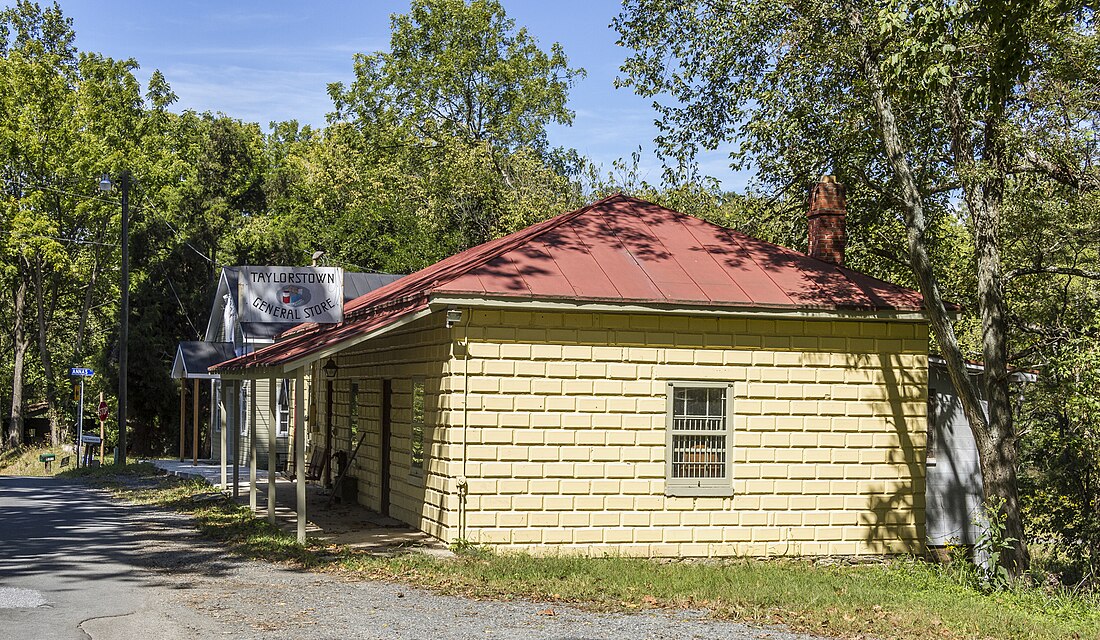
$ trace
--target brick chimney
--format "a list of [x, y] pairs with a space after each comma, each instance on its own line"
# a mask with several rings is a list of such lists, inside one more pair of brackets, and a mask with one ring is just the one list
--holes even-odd
[[810, 196], [808, 215], [809, 256], [840, 266], [844, 266], [844, 256], [847, 237], [845, 228], [846, 202], [844, 185], [838, 182], [834, 176], [825, 175], [813, 189]]

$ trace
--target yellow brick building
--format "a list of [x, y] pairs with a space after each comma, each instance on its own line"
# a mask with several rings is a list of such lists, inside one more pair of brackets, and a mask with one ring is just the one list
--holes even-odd
[[[927, 332], [919, 294], [842, 268], [835, 256], [808, 257], [630, 198], [616, 196], [450, 258], [352, 302], [343, 325], [303, 330], [245, 358], [221, 365], [232, 375], [283, 375], [327, 361], [336, 366], [331, 427], [336, 449], [351, 451], [363, 440], [351, 465], [360, 503], [406, 522], [446, 542], [460, 540], [547, 553], [608, 553], [649, 556], [840, 555], [921, 552], [924, 542], [924, 441], [926, 432]], [[328, 425], [315, 420], [310, 441], [315, 447]]]

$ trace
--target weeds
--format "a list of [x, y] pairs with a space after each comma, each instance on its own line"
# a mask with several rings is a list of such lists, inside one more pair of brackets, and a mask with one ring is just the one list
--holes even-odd
[[979, 534], [975, 544], [976, 557], [980, 567], [979, 575], [983, 588], [990, 590], [1004, 590], [1012, 586], [1013, 580], [1007, 568], [1000, 564], [1002, 554], [1009, 551], [1018, 540], [1007, 535], [1005, 504], [1004, 499], [998, 496], [989, 496], [983, 506], [983, 513], [977, 522]]

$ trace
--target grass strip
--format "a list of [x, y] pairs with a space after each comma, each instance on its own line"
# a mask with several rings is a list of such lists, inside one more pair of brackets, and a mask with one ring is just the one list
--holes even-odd
[[[59, 447], [52, 448], [48, 447], [35, 448], [25, 447], [16, 447], [7, 449], [0, 453], [0, 475], [21, 476], [52, 476], [71, 468], [76, 459], [72, 451]], [[51, 462], [49, 471], [47, 471], [45, 463], [39, 460], [39, 454], [53, 454], [56, 458]], [[61, 467], [61, 461], [68, 456], [70, 466]]]
[[312, 540], [303, 547], [292, 536], [226, 499], [210, 499], [212, 489], [204, 483], [160, 476], [152, 465], [129, 465], [124, 475], [109, 467], [69, 472], [63, 475], [87, 478], [132, 502], [189, 512], [204, 534], [243, 556], [366, 579], [386, 579], [445, 593], [481, 599], [529, 599], [567, 603], [595, 610], [625, 611], [656, 607], [707, 609], [717, 618], [764, 624], [783, 624], [794, 630], [833, 636], [912, 640], [930, 638], [1026, 638], [1047, 639], [1100, 637], [1100, 603], [1094, 595], [1073, 593], [1064, 589], [1029, 587], [987, 594], [957, 583], [945, 569], [916, 560], [903, 559], [875, 565], [825, 567], [806, 561], [737, 559], [718, 562], [665, 562], [621, 557], [533, 556], [474, 547], [462, 550], [456, 558], [440, 558], [412, 552], [392, 557], [377, 556]]

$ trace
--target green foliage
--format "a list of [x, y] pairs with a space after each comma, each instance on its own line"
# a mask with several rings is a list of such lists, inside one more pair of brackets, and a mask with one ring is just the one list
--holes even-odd
[[[544, 51], [524, 29], [516, 27], [497, 2], [425, 1], [396, 17], [390, 52], [357, 57], [355, 82], [347, 88], [332, 86], [335, 108], [330, 126], [317, 130], [293, 122], [272, 123], [270, 132], [221, 114], [170, 111], [176, 97], [164, 75], [154, 70], [145, 89], [133, 78], [137, 63], [77, 51], [72, 24], [58, 8], [20, 2], [0, 14], [0, 278], [4, 292], [27, 286], [27, 305], [20, 315], [32, 342], [25, 369], [17, 374], [10, 359], [0, 360], [0, 386], [10, 392], [16, 374], [25, 384], [20, 405], [47, 399], [61, 440], [75, 420], [66, 368], [75, 364], [94, 366], [98, 373], [88, 387], [89, 404], [104, 390], [114, 415], [117, 384], [120, 208], [117, 193], [97, 193], [97, 176], [128, 170], [135, 177], [131, 194], [130, 440], [135, 452], [161, 452], [173, 446], [177, 389], [167, 373], [179, 340], [201, 338], [221, 265], [257, 263], [307, 264], [316, 248], [324, 248], [328, 262], [354, 270], [409, 272], [461, 250], [584, 203], [578, 177], [587, 162], [572, 151], [546, 148], [545, 126], [572, 121], [566, 102], [569, 88], [584, 71], [570, 68], [559, 44]], [[0, 309], [14, 318], [14, 296], [3, 295]], [[0, 347], [12, 352], [10, 325], [0, 336]]]
[[325, 248], [329, 262], [352, 269], [403, 272], [415, 270], [456, 252], [523, 227], [535, 221], [581, 205], [583, 197], [570, 172], [575, 165], [568, 152], [546, 149], [545, 130], [550, 123], [570, 123], [572, 115], [565, 106], [569, 87], [584, 71], [570, 68], [559, 44], [544, 52], [524, 29], [517, 29], [496, 1], [433, 0], [413, 3], [408, 14], [394, 15], [390, 51], [355, 57], [355, 80], [349, 87], [330, 85], [335, 108], [322, 134], [287, 123], [278, 124], [268, 141], [272, 160], [266, 180], [272, 217], [250, 220], [240, 245], [242, 254], [282, 257], [291, 263], [304, 261], [316, 248]]
[[337, 106], [332, 121], [347, 119], [370, 125], [393, 126], [417, 143], [448, 145], [454, 138], [472, 143], [486, 142], [494, 149], [515, 151], [522, 148], [545, 149], [545, 128], [548, 123], [570, 124], [573, 114], [566, 107], [568, 92], [576, 79], [584, 76], [583, 69], [571, 69], [560, 44], [552, 44], [548, 55], [524, 28], [518, 29], [497, 0], [414, 0], [408, 13], [393, 15], [390, 51], [355, 55], [356, 80], [347, 91], [338, 83], [329, 88]]
[[1001, 562], [1001, 555], [1010, 552], [1017, 540], [1009, 536], [1007, 532], [1004, 500], [997, 496], [985, 500], [982, 517], [978, 521], [979, 534], [975, 544], [975, 551], [982, 564], [980, 576], [983, 588], [994, 590], [1004, 590], [1012, 584], [1012, 578]]
[[1094, 586], [1100, 562], [1100, 478], [1100, 412], [1100, 359], [1096, 339], [1098, 324], [1095, 318], [1078, 335], [1072, 326], [1065, 330], [1067, 335], [1051, 349], [1052, 361], [1026, 399], [1023, 417], [1029, 429], [1023, 452], [1026, 471], [1021, 478], [1024, 486], [1024, 511], [1032, 535], [1051, 549], [1056, 572], [1068, 583], [1084, 582]]
[[[1, 11], [0, 74], [0, 185], [5, 196], [0, 204], [0, 255], [4, 256], [2, 277], [14, 288], [25, 287], [28, 305], [20, 313], [26, 334], [38, 338], [23, 371], [4, 372], [27, 381], [26, 395], [46, 400], [55, 444], [74, 410], [65, 390], [68, 386], [67, 365], [89, 363], [92, 351], [103, 347], [102, 320], [109, 307], [97, 312], [91, 303], [111, 292], [110, 282], [98, 277], [117, 243], [117, 205], [95, 196], [95, 177], [132, 154], [141, 100], [131, 72], [135, 63], [76, 53], [71, 22], [62, 15], [58, 5], [44, 9], [26, 1]], [[11, 388], [9, 376], [3, 386]]]
[[[980, 446], [987, 493], [1005, 497], [1014, 552], [1001, 557], [1018, 569], [1027, 564], [1015, 487], [1016, 438], [1006, 369], [1010, 361], [1026, 366], [1051, 366], [1056, 343], [1083, 333], [1080, 312], [1096, 295], [1081, 279], [1098, 277], [1094, 216], [1095, 194], [1100, 188], [1094, 139], [1100, 115], [1100, 61], [1094, 4], [998, 1], [850, 3], [628, 0], [614, 24], [631, 53], [618, 83], [656, 101], [660, 149], [670, 164], [667, 175], [688, 173], [697, 151], [737, 143], [730, 160], [735, 168], [753, 168], [777, 207], [804, 202], [807, 187], [823, 173], [833, 173], [848, 187], [851, 264], [862, 271], [911, 286], [919, 282], [933, 310], [942, 298], [966, 303], [961, 319], [951, 322], [932, 314], [935, 329], [958, 381], [963, 354], [988, 364], [981, 382], [984, 410], [975, 390], [959, 389]], [[1049, 430], [1050, 424], [1028, 425], [1036, 434]]]

